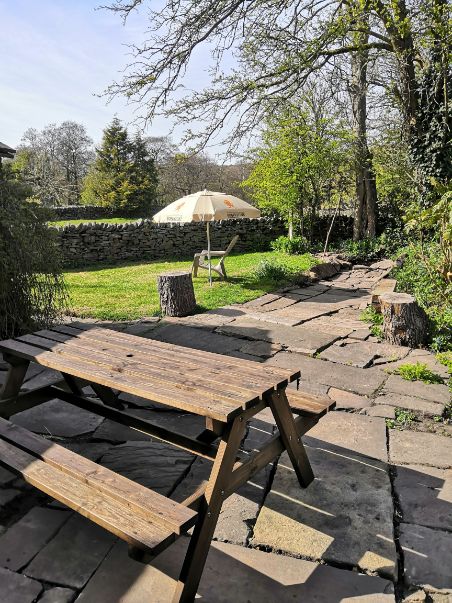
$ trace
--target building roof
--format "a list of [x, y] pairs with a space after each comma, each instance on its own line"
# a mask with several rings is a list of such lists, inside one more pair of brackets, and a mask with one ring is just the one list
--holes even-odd
[[13, 159], [16, 152], [16, 150], [1, 142], [0, 143], [0, 157], [10, 158]]

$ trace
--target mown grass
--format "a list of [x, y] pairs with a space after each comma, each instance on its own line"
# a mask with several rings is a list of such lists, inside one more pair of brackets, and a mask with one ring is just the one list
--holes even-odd
[[128, 218], [105, 218], [101, 219], [83, 219], [63, 220], [47, 222], [49, 226], [58, 227], [62, 227], [70, 225], [74, 225], [96, 223], [119, 224], [125, 223], [136, 222], [138, 219]]
[[[190, 270], [192, 259], [181, 261], [155, 261], [135, 263], [128, 263], [112, 266], [99, 265], [82, 270], [75, 269], [65, 272], [65, 278], [71, 301], [71, 314], [75, 316], [112, 320], [130, 320], [159, 314], [160, 310], [156, 282], [157, 275], [162, 272], [174, 270]], [[209, 287], [207, 270], [201, 270], [198, 278], [194, 279], [194, 288], [199, 312], [235, 303], [244, 303], [276, 288], [299, 273], [309, 268], [317, 262], [310, 254], [291, 256], [276, 252], [262, 252], [233, 255], [226, 259], [228, 282], [220, 281], [218, 276], [214, 273], [213, 278], [213, 286]], [[261, 261], [273, 261], [285, 267], [285, 278], [278, 282], [257, 277], [255, 273]]]

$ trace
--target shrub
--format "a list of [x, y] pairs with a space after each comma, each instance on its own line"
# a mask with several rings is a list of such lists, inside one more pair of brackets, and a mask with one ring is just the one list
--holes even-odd
[[443, 383], [443, 379], [438, 375], [429, 369], [426, 364], [418, 362], [414, 364], [409, 364], [409, 363], [400, 365], [393, 373], [400, 375], [403, 379], [411, 381], [416, 381], [418, 380], [428, 384]]
[[254, 272], [254, 276], [257, 281], [268, 281], [272, 282], [277, 283], [288, 280], [290, 276], [290, 272], [287, 267], [280, 263], [276, 261], [270, 260], [262, 260], [256, 267]]
[[22, 185], [11, 178], [6, 166], [0, 167], [0, 273], [1, 277], [0, 298], [0, 338], [6, 338], [49, 325], [59, 316], [66, 303], [66, 294], [61, 271], [60, 256], [56, 238], [56, 230], [48, 228], [47, 221], [50, 217], [49, 212], [36, 203], [28, 202], [26, 198], [29, 191]]
[[407, 241], [402, 231], [398, 229], [388, 230], [388, 231], [373, 239], [364, 239], [357, 241], [350, 239], [345, 240], [340, 243], [338, 249], [349, 261], [361, 263], [362, 262], [371, 262], [386, 257], [394, 255], [403, 245], [406, 245]]
[[434, 241], [429, 243], [414, 243], [403, 249], [404, 255], [404, 264], [394, 271], [394, 276], [397, 280], [397, 290], [409, 293], [413, 295], [426, 312], [430, 320], [430, 340], [432, 349], [438, 352], [452, 350], [452, 310], [449, 302], [452, 297], [452, 284], [445, 279], [442, 273], [443, 255], [439, 244]]
[[285, 253], [292, 255], [298, 255], [303, 254], [308, 252], [309, 248], [309, 244], [306, 238], [300, 236], [296, 236], [291, 239], [286, 236], [280, 236], [275, 240], [270, 243], [272, 250]]

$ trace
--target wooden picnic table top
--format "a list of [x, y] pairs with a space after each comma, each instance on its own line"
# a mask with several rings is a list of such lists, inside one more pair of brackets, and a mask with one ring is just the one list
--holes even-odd
[[230, 421], [239, 414], [262, 401], [265, 395], [276, 389], [284, 388], [300, 376], [299, 372], [214, 353], [208, 352], [135, 336], [105, 328], [88, 326], [78, 323], [71, 326], [63, 325], [0, 342], [0, 351], [22, 358], [75, 377], [183, 410], [224, 422]]

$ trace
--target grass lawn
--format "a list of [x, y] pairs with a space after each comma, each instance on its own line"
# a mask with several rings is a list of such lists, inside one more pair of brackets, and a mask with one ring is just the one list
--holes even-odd
[[[65, 272], [65, 280], [68, 287], [71, 301], [71, 314], [80, 317], [91, 317], [110, 320], [138, 319], [147, 316], [158, 315], [160, 310], [156, 282], [157, 275], [163, 271], [190, 269], [192, 260], [183, 261], [152, 261], [144, 263], [130, 263], [112, 266], [98, 265], [82, 271], [76, 269]], [[223, 283], [214, 272], [213, 287], [209, 287], [207, 270], [200, 270], [200, 276], [194, 280], [195, 295], [200, 312], [229, 304], [246, 302], [278, 287], [282, 284], [266, 280], [257, 280], [254, 274], [257, 265], [263, 260], [272, 260], [284, 266], [289, 277], [309, 268], [317, 262], [310, 254], [291, 256], [275, 252], [260, 252], [234, 255], [227, 258], [226, 263], [229, 280]]]
[[93, 223], [97, 223], [118, 224], [134, 222], [138, 221], [138, 219], [126, 218], [104, 218], [102, 219], [80, 219], [66, 220], [54, 221], [48, 222], [49, 226], [58, 227], [63, 227], [69, 225], [75, 225]]

